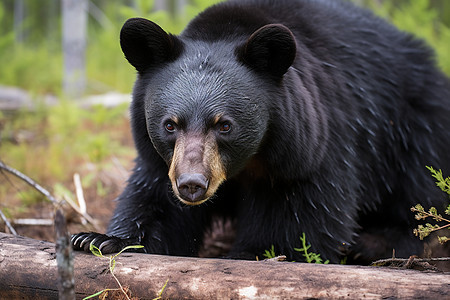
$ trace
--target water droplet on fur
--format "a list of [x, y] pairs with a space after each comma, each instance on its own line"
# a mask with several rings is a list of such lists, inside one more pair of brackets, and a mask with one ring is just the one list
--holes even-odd
[[311, 199], [309, 200], [311, 201], [309, 201], [311, 205], [314, 209], [317, 209], [316, 205], [315, 205]]
[[343, 161], [346, 166], [350, 168], [352, 167], [350, 163], [345, 159]]
[[297, 212], [294, 212], [294, 215], [298, 224], [300, 224], [300, 222]]

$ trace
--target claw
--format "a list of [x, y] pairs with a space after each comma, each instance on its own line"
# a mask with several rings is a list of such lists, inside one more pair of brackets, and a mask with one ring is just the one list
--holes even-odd
[[[79, 241], [81, 237], [82, 238], [85, 236], [83, 235], [75, 235], [74, 237], [73, 235], [72, 242], [72, 244], [75, 246], [77, 246]], [[77, 247], [81, 248], [81, 246], [79, 246]], [[73, 241], [73, 239], [74, 239], [76, 240]]]
[[79, 247], [83, 249], [84, 249], [84, 246], [87, 241], [88, 243], [88, 237], [82, 236], [79, 238], [84, 237], [84, 238], [80, 243]]
[[91, 247], [91, 245], [97, 246], [95, 244], [95, 243], [98, 239], [99, 238], [98, 236], [94, 238], [89, 244], [89, 248], [84, 250], [86, 251], [90, 251]]
[[103, 248], [109, 246], [112, 242], [112, 241], [108, 239], [108, 240], [103, 241], [99, 246], [100, 247], [98, 247], [101, 252], [103, 252], [102, 249], [105, 249]]

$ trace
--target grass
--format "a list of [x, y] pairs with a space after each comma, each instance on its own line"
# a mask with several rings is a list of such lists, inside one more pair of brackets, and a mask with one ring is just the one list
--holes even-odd
[[[73, 173], [80, 173], [82, 177], [82, 184], [88, 199], [91, 203], [100, 198], [106, 197], [110, 202], [115, 194], [125, 179], [120, 177], [115, 183], [112, 173], [117, 173], [117, 167], [129, 170], [136, 152], [133, 145], [129, 125], [127, 104], [110, 109], [99, 105], [88, 109], [80, 108], [77, 104], [69, 101], [60, 101], [57, 105], [50, 107], [40, 106], [34, 111], [21, 111], [15, 114], [4, 114], [0, 126], [0, 159], [29, 176], [39, 183], [54, 191], [74, 190], [72, 179]], [[0, 197], [2, 201], [0, 209], [9, 208], [4, 211], [8, 217], [16, 217], [27, 212], [46, 199], [26, 186], [12, 179], [4, 180], [6, 175], [0, 174], [5, 184], [0, 184]]]
[[[87, 94], [100, 93], [113, 90], [125, 93], [130, 93], [135, 77], [135, 70], [125, 61], [118, 42], [120, 29], [126, 19], [137, 16], [148, 18], [154, 21], [167, 31], [176, 34], [180, 33], [187, 23], [196, 15], [206, 7], [219, 1], [215, 0], [197, 0], [186, 6], [183, 14], [172, 15], [165, 11], [152, 11], [153, 1], [137, 0], [133, 7], [127, 6], [120, 2], [115, 1], [103, 6], [104, 18], [100, 20], [91, 18], [89, 22], [86, 58]], [[53, 32], [50, 38], [42, 38], [42, 32], [33, 33], [32, 28], [27, 28], [29, 39], [22, 42], [16, 42], [16, 34], [9, 26], [0, 30], [0, 84], [21, 87], [37, 95], [50, 94], [62, 96], [62, 59], [60, 32]], [[438, 19], [438, 10], [430, 6], [431, 0], [417, 0], [400, 2], [386, 1], [366, 1], [368, 6], [381, 16], [387, 19], [401, 29], [411, 32], [417, 36], [426, 40], [436, 51], [438, 64], [443, 71], [450, 75], [450, 52], [448, 48], [450, 41], [450, 28]], [[0, 5], [0, 16], [8, 16]], [[33, 25], [37, 22], [26, 22]]]

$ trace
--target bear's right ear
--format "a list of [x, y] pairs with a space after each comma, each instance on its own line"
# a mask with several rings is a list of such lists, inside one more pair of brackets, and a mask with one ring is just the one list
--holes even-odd
[[157, 66], [165, 62], [175, 60], [181, 53], [183, 48], [183, 44], [176, 36], [168, 34], [158, 25], [146, 19], [140, 18], [131, 18], [125, 22], [120, 33], [120, 43], [122, 50], [130, 64], [134, 66], [138, 72], [143, 73], [147, 68]]
[[238, 58], [246, 64], [258, 71], [267, 73], [277, 78], [281, 78], [292, 64], [295, 58], [297, 49], [294, 35], [287, 27], [281, 24], [268, 24], [255, 31], [248, 39], [245, 44], [238, 48], [237, 51]]

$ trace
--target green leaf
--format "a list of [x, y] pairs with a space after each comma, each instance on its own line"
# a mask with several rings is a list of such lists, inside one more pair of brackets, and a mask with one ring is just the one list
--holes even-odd
[[105, 289], [103, 290], [91, 295], [84, 298], [83, 299], [83, 300], [90, 299], [97, 296], [101, 295], [103, 292], [108, 290], [109, 289]]
[[265, 253], [262, 255], [268, 259], [270, 259], [276, 257], [275, 251], [274, 249], [274, 245], [271, 245], [271, 246], [270, 250], [265, 250]]
[[123, 252], [129, 249], [135, 249], [144, 248], [144, 246], [142, 245], [132, 245], [128, 246], [124, 248], [112, 257], [113, 259], [119, 255]]
[[168, 283], [169, 279], [167, 279], [165, 283], [161, 289], [158, 294], [158, 297], [153, 300], [160, 299], [161, 299], [163, 291], [164, 291]]
[[116, 263], [116, 260], [115, 259], [111, 257], [110, 264], [110, 272], [113, 273]]
[[442, 236], [438, 236], [438, 239], [439, 243], [443, 244], [450, 240], [448, 237], [444, 236], [440, 237]]
[[90, 250], [95, 256], [100, 257], [104, 257], [102, 253], [99, 248], [95, 246], [95, 245], [91, 243], [90, 246], [89, 250], [90, 248]]
[[129, 249], [137, 249], [144, 248], [144, 246], [142, 245], [132, 245], [128, 246], [121, 250], [121, 252], [122, 252]]

